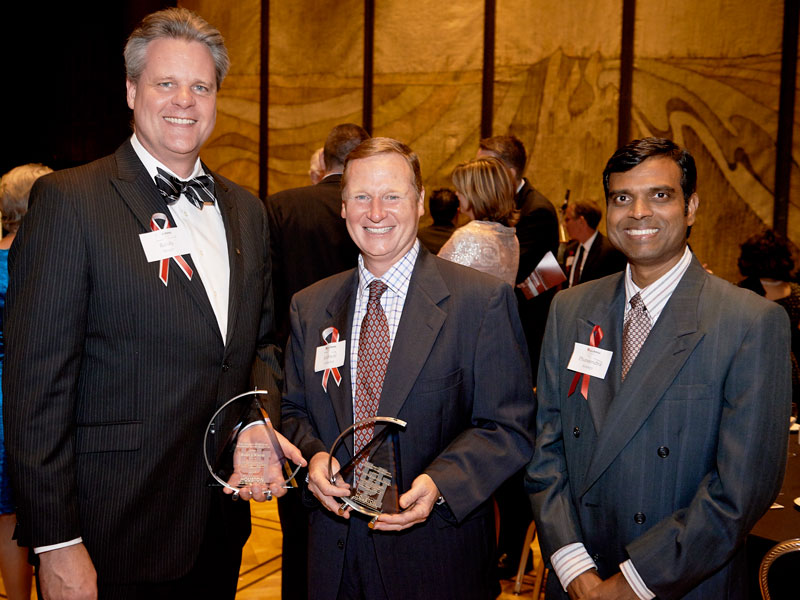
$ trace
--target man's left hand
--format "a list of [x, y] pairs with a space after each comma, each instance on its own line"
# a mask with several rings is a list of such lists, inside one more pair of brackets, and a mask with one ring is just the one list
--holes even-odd
[[395, 514], [381, 514], [375, 524], [374, 530], [389, 531], [396, 531], [405, 529], [426, 520], [439, 496], [439, 490], [431, 477], [423, 473], [414, 480], [410, 489], [399, 498], [400, 507], [408, 510]]
[[[251, 500], [260, 502], [284, 495], [288, 491], [284, 486], [285, 475], [280, 462], [271, 446], [267, 432], [263, 424], [252, 426], [241, 432], [236, 444], [266, 444], [270, 447], [269, 460], [267, 471], [268, 485], [255, 484], [251, 486], [243, 486], [238, 491], [238, 497], [246, 501]], [[299, 450], [282, 435], [276, 431], [274, 431], [284, 455], [293, 463], [305, 466], [306, 462]], [[241, 476], [238, 470], [238, 456], [234, 450], [234, 472], [227, 483], [235, 488], [239, 487]], [[226, 486], [222, 491], [227, 494], [232, 494], [235, 492]]]
[[638, 600], [638, 597], [628, 583], [622, 573], [617, 573], [590, 590], [586, 595], [580, 596], [581, 600], [585, 599], [590, 600]]

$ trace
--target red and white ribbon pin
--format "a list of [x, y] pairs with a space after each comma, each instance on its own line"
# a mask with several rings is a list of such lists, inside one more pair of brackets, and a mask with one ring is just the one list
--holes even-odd
[[[171, 228], [170, 222], [164, 213], [156, 213], [151, 216], [150, 226], [152, 231], [157, 231]], [[169, 262], [170, 258], [165, 258], [160, 260], [159, 267], [159, 279], [163, 282], [165, 286], [168, 284], [169, 268]], [[172, 257], [189, 280], [192, 280], [193, 271], [191, 267], [181, 255], [177, 255]], [[164, 221], [164, 226], [159, 226], [158, 221]]]
[[[588, 391], [590, 375], [576, 372], [571, 383], [568, 393], [570, 397], [574, 392], [577, 386], [579, 380], [583, 375], [583, 379], [581, 387], [581, 393], [585, 399], [588, 399]], [[603, 338], [603, 333], [601, 328], [599, 325], [595, 325], [592, 330], [590, 336], [590, 341], [589, 345], [592, 347], [597, 347]]]
[[[325, 369], [322, 378], [322, 387], [327, 393], [327, 385], [329, 377], [332, 373], [335, 383], [339, 386], [342, 379], [339, 369], [336, 367]], [[337, 343], [339, 340], [339, 331], [334, 327], [328, 327], [323, 331], [322, 336], [324, 345], [333, 344]]]

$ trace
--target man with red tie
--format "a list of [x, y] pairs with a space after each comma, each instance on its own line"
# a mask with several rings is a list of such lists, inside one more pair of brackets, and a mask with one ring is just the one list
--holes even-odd
[[[316, 498], [310, 518], [309, 591], [312, 599], [405, 599], [411, 597], [486, 599], [497, 597], [492, 574], [495, 535], [491, 495], [495, 488], [525, 463], [531, 452], [530, 426], [534, 410], [527, 351], [511, 287], [493, 277], [432, 256], [417, 240], [418, 219], [424, 213], [424, 195], [418, 158], [406, 145], [386, 137], [366, 140], [348, 156], [343, 175], [342, 214], [349, 232], [361, 251], [357, 268], [324, 280], [297, 294], [291, 304], [292, 332], [286, 359], [286, 389], [283, 402], [284, 432], [309, 459], [308, 491]], [[401, 513], [380, 515], [371, 531], [363, 514], [347, 511], [340, 515], [338, 498], [349, 493], [349, 487], [329, 482], [327, 455], [338, 435], [356, 421], [374, 416], [395, 417], [408, 423], [398, 437]], [[334, 378], [315, 368], [317, 348], [331, 341], [332, 331], [346, 347]], [[334, 469], [351, 459], [352, 449], [343, 443], [334, 455]], [[355, 452], [372, 437], [370, 432], [353, 440]]]

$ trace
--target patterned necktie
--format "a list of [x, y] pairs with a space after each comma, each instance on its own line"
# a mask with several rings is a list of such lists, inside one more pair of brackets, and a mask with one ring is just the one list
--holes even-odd
[[571, 279], [569, 287], [576, 285], [579, 283], [581, 268], [582, 263], [584, 254], [584, 246], [580, 244], [578, 253], [576, 259], [573, 263], [571, 273]]
[[652, 322], [639, 292], [630, 299], [631, 308], [624, 323], [623, 332], [622, 367], [622, 380], [624, 380], [649, 333], [652, 326]]
[[[369, 284], [369, 296], [366, 313], [362, 322], [359, 337], [356, 388], [354, 407], [354, 421], [357, 422], [377, 415], [384, 378], [390, 355], [390, 340], [388, 322], [380, 302], [381, 297], [388, 287], [383, 281], [375, 279]], [[356, 453], [369, 443], [373, 436], [374, 426], [371, 424], [357, 429], [355, 433], [354, 449]], [[364, 462], [363, 458], [357, 465], [356, 474], [360, 475]]]
[[209, 203], [213, 204], [215, 201], [215, 195], [213, 178], [208, 175], [202, 175], [184, 182], [158, 167], [155, 182], [160, 192], [169, 205], [179, 200], [181, 194], [185, 195], [189, 201], [197, 207], [202, 210], [204, 203]]

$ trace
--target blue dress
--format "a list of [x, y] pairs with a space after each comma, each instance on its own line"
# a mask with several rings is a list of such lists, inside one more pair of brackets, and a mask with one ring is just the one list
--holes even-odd
[[[2, 389], [0, 386], [0, 514], [6, 514], [15, 512], [14, 504], [12, 500], [4, 442], [4, 430], [2, 420]], [[2, 335], [3, 327], [3, 315], [4, 311], [6, 294], [9, 280], [8, 267], [8, 255], [9, 251], [5, 249], [0, 249], [0, 382], [2, 379], [2, 369], [4, 358], [4, 344]]]

